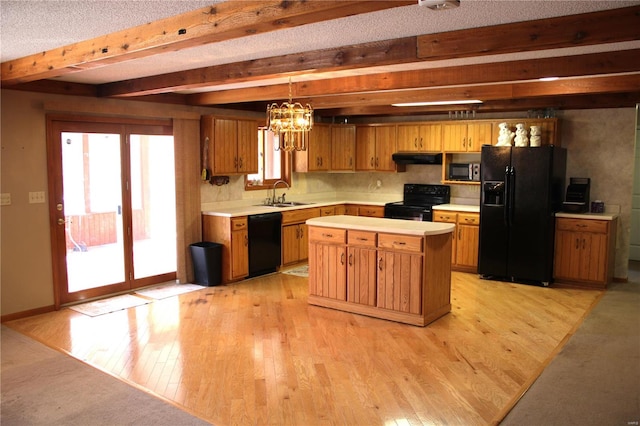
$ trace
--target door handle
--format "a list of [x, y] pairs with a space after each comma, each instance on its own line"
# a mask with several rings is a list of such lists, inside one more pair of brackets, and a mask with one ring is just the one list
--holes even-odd
[[58, 224], [60, 225], [64, 225], [64, 224], [69, 222], [69, 221], [63, 218], [59, 218], [57, 221]]

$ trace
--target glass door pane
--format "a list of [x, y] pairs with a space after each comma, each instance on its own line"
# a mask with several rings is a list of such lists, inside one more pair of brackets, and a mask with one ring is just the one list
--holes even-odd
[[177, 267], [176, 247], [175, 180], [173, 136], [159, 135], [138, 135], [132, 134], [130, 138], [131, 195], [134, 279], [156, 276], [175, 272]]
[[124, 282], [125, 274], [123, 227], [121, 169], [121, 139], [119, 134], [62, 132], [61, 137], [66, 255], [68, 293]]

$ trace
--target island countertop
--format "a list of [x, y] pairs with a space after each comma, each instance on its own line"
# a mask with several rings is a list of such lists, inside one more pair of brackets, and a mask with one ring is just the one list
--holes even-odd
[[448, 223], [404, 220], [372, 217], [340, 215], [334, 216], [326, 216], [309, 219], [305, 223], [310, 226], [337, 227], [347, 229], [398, 234], [423, 236], [444, 234], [454, 232], [455, 225]]

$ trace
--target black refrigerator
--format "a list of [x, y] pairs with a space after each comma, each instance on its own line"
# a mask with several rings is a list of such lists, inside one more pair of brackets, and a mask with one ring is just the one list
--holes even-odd
[[535, 284], [548, 285], [552, 280], [553, 269], [555, 214], [561, 208], [565, 184], [566, 150], [556, 146], [528, 147], [492, 146], [484, 145], [481, 152], [481, 187], [478, 273], [483, 278]]

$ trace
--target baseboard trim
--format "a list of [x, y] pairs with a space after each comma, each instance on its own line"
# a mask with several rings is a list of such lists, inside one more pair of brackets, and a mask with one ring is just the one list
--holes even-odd
[[24, 318], [41, 314], [52, 312], [56, 310], [54, 305], [49, 305], [51, 306], [47, 306], [39, 308], [14, 313], [0, 316], [0, 323], [5, 323], [5, 322]]

